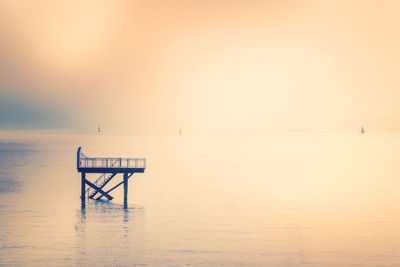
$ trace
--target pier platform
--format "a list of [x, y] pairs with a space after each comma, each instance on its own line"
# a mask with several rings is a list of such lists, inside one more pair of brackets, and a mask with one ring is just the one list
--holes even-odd
[[[81, 198], [82, 204], [85, 204], [86, 196], [90, 199], [100, 200], [103, 196], [109, 200], [114, 199], [109, 193], [121, 185], [124, 184], [124, 206], [127, 206], [128, 179], [135, 173], [144, 173], [146, 166], [146, 158], [118, 158], [96, 157], [89, 157], [84, 155], [80, 146], [77, 151], [77, 169], [80, 174], [81, 172]], [[109, 182], [119, 174], [123, 174], [123, 180], [112, 188], [107, 190], [104, 189]], [[93, 183], [86, 178], [86, 173], [96, 173], [101, 174]], [[86, 189], [86, 185], [88, 185], [89, 189]], [[100, 195], [95, 198], [98, 193]]]

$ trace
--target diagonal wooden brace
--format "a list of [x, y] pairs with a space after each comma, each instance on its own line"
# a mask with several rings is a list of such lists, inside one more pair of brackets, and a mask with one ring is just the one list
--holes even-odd
[[[106, 192], [104, 193], [109, 193], [124, 183], [124, 181], [123, 181], [119, 183], [115, 186]], [[127, 178], [128, 179], [136, 172], [133, 172], [129, 174]], [[97, 196], [96, 200], [99, 200], [104, 196], [102, 195], [98, 197]]]
[[[118, 174], [116, 173], [113, 174], [107, 178], [108, 179], [104, 182], [105, 183], [98, 188], [101, 189], [107, 185], [107, 183], [111, 181], [113, 177], [114, 177]], [[93, 198], [98, 192], [96, 189], [90, 196], [89, 194], [89, 198], [93, 199]]]
[[87, 180], [85, 181], [86, 183], [87, 184], [99, 193], [106, 197], [110, 200], [111, 200], [114, 198], [106, 192], [105, 192], [98, 187], [93, 184]]

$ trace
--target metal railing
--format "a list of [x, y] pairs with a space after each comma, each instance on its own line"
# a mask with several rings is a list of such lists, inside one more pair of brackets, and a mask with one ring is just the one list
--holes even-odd
[[80, 157], [79, 159], [79, 163], [78, 167], [83, 168], [146, 168], [146, 159], [144, 158], [98, 158]]

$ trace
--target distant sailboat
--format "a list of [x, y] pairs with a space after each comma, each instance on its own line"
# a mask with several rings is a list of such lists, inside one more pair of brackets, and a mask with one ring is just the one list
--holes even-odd
[[98, 133], [100, 133], [101, 132], [100, 125], [98, 127]]
[[361, 127], [361, 134], [365, 134], [365, 131], [363, 127]]

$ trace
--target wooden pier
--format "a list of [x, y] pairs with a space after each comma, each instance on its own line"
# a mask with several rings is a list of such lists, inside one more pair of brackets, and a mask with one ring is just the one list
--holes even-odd
[[[114, 198], [109, 194], [121, 185], [123, 184], [124, 192], [124, 207], [127, 207], [128, 179], [135, 173], [144, 173], [146, 166], [146, 159], [142, 158], [96, 158], [88, 157], [82, 153], [80, 146], [77, 151], [77, 169], [81, 174], [81, 200], [82, 204], [85, 204], [86, 198], [99, 200], [104, 197], [111, 201]], [[108, 190], [104, 189], [107, 184], [119, 174], [123, 174], [123, 178], [122, 181]], [[86, 173], [96, 173], [101, 174], [93, 183], [86, 178]], [[86, 189], [86, 185], [90, 186]]]

